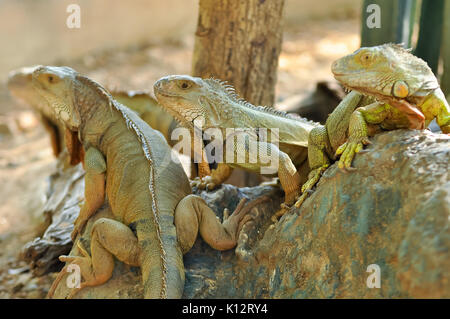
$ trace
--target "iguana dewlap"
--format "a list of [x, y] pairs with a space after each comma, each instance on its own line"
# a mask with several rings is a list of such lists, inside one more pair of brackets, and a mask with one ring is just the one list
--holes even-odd
[[[141, 267], [145, 298], [178, 298], [182, 295], [184, 284], [184, 270], [182, 254], [192, 247], [198, 232], [214, 248], [224, 250], [235, 246], [240, 225], [250, 205], [243, 209], [241, 203], [233, 214], [222, 223], [200, 197], [192, 195], [188, 179], [180, 164], [172, 160], [174, 156], [162, 134], [148, 126], [136, 113], [119, 103], [100, 85], [68, 67], [40, 66], [32, 73], [32, 83], [41, 96], [46, 100], [57, 118], [71, 131], [77, 133], [85, 151], [85, 202], [75, 223], [73, 238], [82, 230], [85, 222], [103, 205], [106, 195], [115, 219], [101, 218], [93, 224], [89, 255], [80, 242], [76, 242], [84, 256], [60, 256], [62, 262], [79, 264], [83, 281], [80, 288], [75, 288], [69, 297], [84, 287], [100, 285], [111, 277], [114, 266], [114, 257], [127, 264]], [[50, 292], [50, 296], [67, 267], [68, 263], [56, 280]]]

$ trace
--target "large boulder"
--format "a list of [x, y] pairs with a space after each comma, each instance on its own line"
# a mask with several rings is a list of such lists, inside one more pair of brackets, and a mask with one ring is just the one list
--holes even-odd
[[[305, 298], [389, 298], [394, 297], [411, 298], [450, 298], [449, 270], [450, 266], [450, 177], [449, 173], [450, 137], [443, 134], [435, 134], [428, 131], [402, 131], [398, 130], [376, 135], [366, 153], [357, 155], [353, 165], [357, 170], [345, 174], [334, 165], [326, 171], [313, 194], [304, 203], [302, 207], [284, 216], [275, 227], [270, 228], [256, 247], [254, 253], [257, 258], [245, 270], [248, 283], [242, 286], [241, 297]], [[374, 275], [371, 264], [378, 265], [380, 272], [380, 288], [368, 288], [367, 277]]]
[[[354, 162], [355, 171], [344, 173], [334, 164], [324, 173], [315, 190], [299, 209], [293, 209], [272, 226], [269, 218], [279, 209], [284, 194], [276, 187], [264, 186], [245, 188], [224, 185], [213, 192], [197, 191], [221, 218], [224, 207], [233, 209], [242, 197], [254, 198], [268, 194], [272, 200], [261, 204], [252, 211], [254, 219], [244, 227], [239, 247], [235, 250], [220, 252], [212, 249], [200, 239], [184, 257], [186, 276], [184, 298], [388, 298], [392, 297], [415, 298], [449, 298], [450, 240], [449, 220], [450, 212], [450, 181], [449, 174], [450, 136], [425, 131], [397, 130], [376, 135], [364, 153], [357, 155]], [[76, 296], [82, 298], [141, 298], [140, 269], [127, 267], [117, 261], [113, 278], [105, 285], [85, 289]], [[63, 279], [55, 296], [61, 298], [67, 295], [68, 290]], [[109, 214], [107, 208], [98, 214]], [[78, 254], [75, 246], [71, 253]], [[89, 238], [85, 235], [85, 247]], [[377, 289], [377, 277], [380, 285]]]

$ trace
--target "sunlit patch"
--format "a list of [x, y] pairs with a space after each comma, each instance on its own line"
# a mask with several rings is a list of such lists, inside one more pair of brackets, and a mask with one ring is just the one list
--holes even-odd
[[282, 55], [281, 54], [279, 60], [278, 64], [279, 62], [279, 67], [282, 68], [286, 68], [289, 64], [288, 58], [286, 56]]
[[19, 128], [23, 131], [28, 131], [36, 127], [39, 123], [39, 122], [35, 115], [31, 112], [22, 112], [16, 120]]
[[334, 41], [329, 39], [325, 39], [320, 41], [319, 42], [316, 46], [316, 50], [319, 51], [318, 53], [329, 56], [343, 56], [348, 54], [353, 50], [345, 43]]

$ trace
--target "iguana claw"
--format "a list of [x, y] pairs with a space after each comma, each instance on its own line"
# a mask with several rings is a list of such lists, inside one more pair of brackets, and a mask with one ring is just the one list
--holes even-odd
[[338, 167], [342, 170], [347, 171], [356, 170], [351, 165], [356, 153], [360, 153], [363, 149], [365, 145], [372, 144], [367, 137], [361, 137], [363, 138], [350, 139], [339, 147], [336, 151], [336, 156], [341, 156], [338, 163]]

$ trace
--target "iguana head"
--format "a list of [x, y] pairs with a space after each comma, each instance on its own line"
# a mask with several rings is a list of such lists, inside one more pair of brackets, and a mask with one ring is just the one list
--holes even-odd
[[74, 92], [76, 91], [74, 87], [78, 74], [76, 71], [68, 67], [41, 66], [36, 68], [32, 74], [32, 83], [37, 92], [45, 99], [53, 110], [56, 117], [64, 123], [66, 127], [73, 131], [77, 131], [81, 123], [80, 112], [78, 106], [75, 102]]
[[219, 118], [226, 116], [225, 111], [220, 107], [223, 105], [228, 105], [234, 101], [235, 97], [234, 91], [231, 86], [227, 85], [220, 81], [215, 79], [204, 79], [187, 75], [171, 75], [159, 79], [154, 85], [154, 92], [159, 104], [179, 121], [185, 125], [193, 127], [196, 119], [201, 119], [205, 121], [205, 126], [217, 126], [219, 123]]
[[36, 90], [32, 84], [32, 74], [36, 69], [40, 67], [38, 64], [37, 66], [25, 67], [15, 70], [11, 71], [8, 76], [7, 86], [12, 95], [16, 98], [30, 105], [36, 109], [48, 115], [47, 113], [52, 114], [54, 113], [50, 108], [48, 104]]
[[337, 60], [332, 65], [332, 72], [337, 80], [347, 88], [387, 101], [391, 99], [407, 99], [410, 97], [415, 97], [426, 96], [431, 91], [439, 87], [437, 80], [432, 71], [428, 66], [425, 61], [415, 56], [399, 45], [393, 44], [385, 44], [372, 47], [362, 47], [351, 54]]
[[185, 124], [193, 124], [194, 120], [205, 115], [206, 111], [202, 106], [201, 100], [208, 94], [209, 90], [206, 83], [201, 78], [193, 77], [186, 75], [171, 75], [159, 79], [154, 85], [154, 92], [157, 99], [160, 104], [179, 121]]

